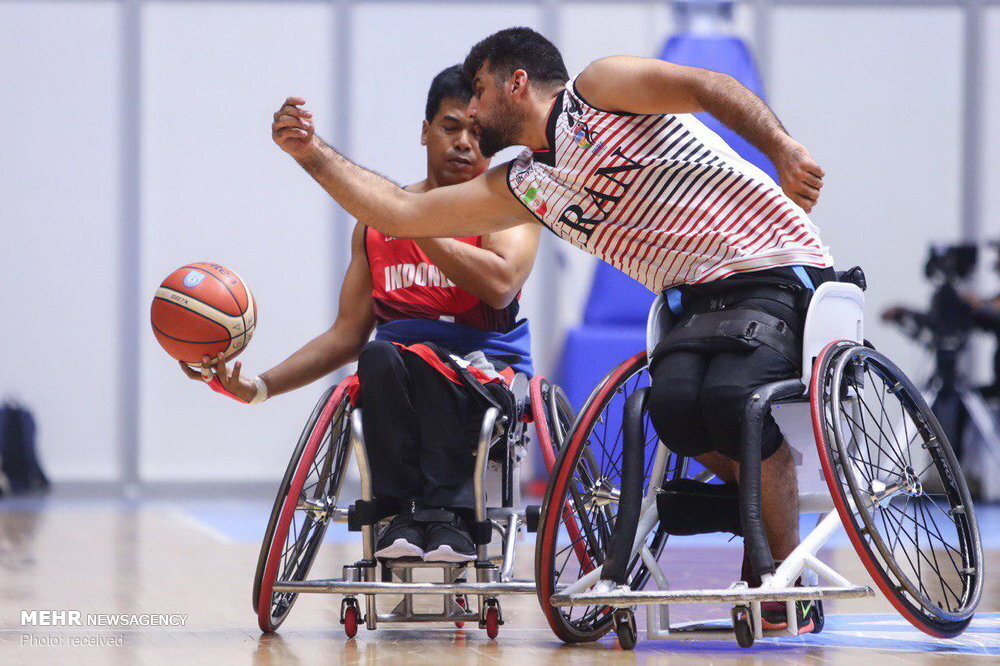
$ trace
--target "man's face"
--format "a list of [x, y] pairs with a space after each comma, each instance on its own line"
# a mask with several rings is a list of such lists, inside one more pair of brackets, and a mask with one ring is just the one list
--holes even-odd
[[429, 171], [433, 173], [439, 185], [443, 186], [461, 183], [472, 179], [484, 171], [489, 165], [489, 160], [483, 156], [473, 126], [472, 117], [467, 113], [467, 104], [455, 99], [445, 97], [431, 122], [424, 121], [421, 142], [427, 149]]
[[469, 106], [469, 113], [473, 116], [479, 135], [480, 148], [486, 157], [491, 157], [501, 150], [516, 144], [523, 122], [520, 114], [514, 104], [509, 90], [488, 70], [488, 60], [478, 71], [473, 82], [474, 94]]

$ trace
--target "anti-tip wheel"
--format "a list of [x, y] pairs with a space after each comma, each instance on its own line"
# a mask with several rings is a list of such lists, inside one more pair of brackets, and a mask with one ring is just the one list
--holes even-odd
[[633, 650], [637, 643], [637, 629], [635, 621], [634, 612], [629, 609], [619, 609], [614, 612], [614, 627], [620, 647], [624, 650]]
[[752, 616], [748, 607], [744, 606], [737, 606], [732, 611], [732, 621], [737, 643], [742, 648], [749, 648], [753, 646], [755, 640], [754, 629], [752, 623]]

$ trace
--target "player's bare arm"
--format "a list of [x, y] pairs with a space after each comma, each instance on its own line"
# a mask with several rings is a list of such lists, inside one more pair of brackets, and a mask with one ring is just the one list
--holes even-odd
[[272, 126], [272, 137], [276, 144], [291, 156], [353, 217], [383, 233], [398, 237], [414, 238], [467, 236], [495, 232], [535, 220], [516, 202], [506, 187], [505, 164], [491, 169], [471, 181], [422, 193], [408, 192], [389, 180], [352, 162], [316, 135], [311, 112], [301, 107], [307, 102], [301, 97], [289, 97], [274, 115]]
[[[371, 299], [372, 285], [363, 247], [363, 225], [357, 224], [352, 235], [351, 260], [341, 287], [338, 315], [332, 327], [310, 341], [286, 359], [260, 376], [267, 388], [268, 397], [298, 389], [357, 359], [376, 324]], [[203, 357], [201, 373], [182, 362], [181, 367], [190, 378], [201, 381], [211, 379], [214, 372], [224, 388], [248, 403], [256, 396], [257, 387], [253, 381], [242, 374], [242, 363], [236, 360], [231, 371], [222, 360]]]
[[482, 248], [452, 239], [422, 239], [417, 242], [419, 246], [447, 277], [464, 290], [479, 298], [493, 308], [502, 309], [508, 306], [521, 290], [530, 273], [536, 256], [541, 228], [538, 224], [530, 223], [482, 236]]
[[738, 133], [768, 156], [776, 166], [783, 192], [809, 213], [816, 204], [823, 184], [824, 173], [805, 147], [791, 138], [776, 116], [758, 96], [728, 75], [700, 68], [683, 66], [655, 59], [621, 56], [598, 59], [577, 77], [577, 87], [585, 99], [601, 109], [644, 114], [653, 114], [707, 112]]

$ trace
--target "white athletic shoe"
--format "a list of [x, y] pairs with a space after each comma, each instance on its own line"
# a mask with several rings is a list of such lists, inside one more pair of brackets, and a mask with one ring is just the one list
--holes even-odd
[[420, 558], [424, 555], [424, 528], [413, 521], [412, 510], [405, 511], [396, 516], [381, 534], [376, 545], [376, 550], [374, 554], [376, 558], [391, 559], [410, 557]]
[[374, 554], [376, 558], [387, 559], [395, 559], [409, 557], [419, 558], [423, 556], [426, 560], [426, 554], [421, 547], [408, 541], [404, 538], [397, 538], [390, 544], [384, 546], [376, 550]]

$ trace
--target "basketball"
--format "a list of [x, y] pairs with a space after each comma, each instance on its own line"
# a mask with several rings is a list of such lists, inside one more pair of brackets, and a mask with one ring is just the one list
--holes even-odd
[[159, 286], [152, 301], [150, 319], [156, 339], [166, 352], [175, 359], [192, 364], [200, 364], [204, 355], [214, 358], [221, 352], [227, 361], [241, 353], [250, 341], [256, 325], [257, 311], [255, 300], [248, 286], [235, 272], [219, 264], [203, 262], [188, 264], [172, 272]]

